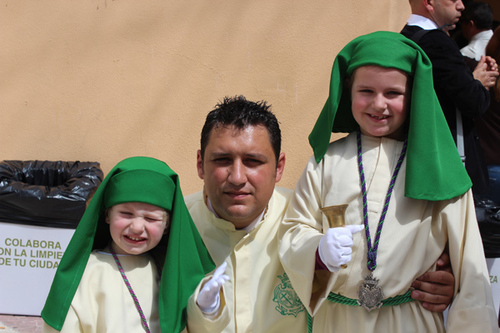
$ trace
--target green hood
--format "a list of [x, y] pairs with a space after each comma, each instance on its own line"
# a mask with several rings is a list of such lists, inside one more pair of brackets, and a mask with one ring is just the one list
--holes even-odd
[[409, 115], [409, 124], [405, 187], [405, 196], [412, 198], [436, 201], [449, 199], [465, 193], [472, 185], [461, 160], [433, 87], [432, 66], [430, 60], [419, 46], [399, 33], [380, 31], [356, 38], [345, 46], [336, 57], [332, 68], [329, 96], [309, 137], [309, 141], [317, 162], [321, 161], [328, 148], [331, 132], [352, 132], [358, 130], [359, 126], [352, 115], [350, 92], [345, 83], [356, 68], [369, 65], [398, 69], [409, 74], [413, 78]]

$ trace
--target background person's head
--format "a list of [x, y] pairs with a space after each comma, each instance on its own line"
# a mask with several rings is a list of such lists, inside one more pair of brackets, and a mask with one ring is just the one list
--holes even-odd
[[463, 11], [462, 16], [460, 20], [463, 34], [466, 39], [470, 41], [476, 34], [482, 31], [491, 29], [493, 24], [493, 13], [492, 9], [489, 4], [482, 2], [469, 2]]
[[430, 19], [439, 27], [456, 25], [458, 22], [464, 7], [462, 0], [409, 0], [413, 15], [414, 14], [420, 15]]
[[222, 218], [231, 222], [238, 228], [246, 227], [262, 213], [267, 206], [274, 190], [275, 183], [281, 179], [285, 162], [285, 154], [280, 152], [281, 142], [281, 134], [277, 118], [269, 111], [269, 107], [264, 101], [258, 102], [247, 101], [242, 95], [232, 98], [226, 98], [220, 103], [207, 116], [201, 137], [201, 147], [197, 155], [197, 167], [199, 177], [204, 180], [205, 191], [215, 212]]

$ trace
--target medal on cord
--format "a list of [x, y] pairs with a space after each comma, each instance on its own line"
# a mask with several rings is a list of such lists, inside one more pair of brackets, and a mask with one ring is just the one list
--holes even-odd
[[362, 190], [363, 208], [363, 219], [365, 230], [367, 245], [367, 266], [370, 272], [365, 278], [364, 283], [360, 286], [358, 294], [358, 304], [369, 311], [378, 308], [382, 305], [382, 300], [384, 296], [381, 287], [378, 286], [378, 279], [373, 277], [373, 272], [377, 266], [376, 258], [382, 229], [383, 226], [396, 179], [405, 156], [407, 148], [407, 140], [404, 141], [404, 144], [390, 182], [381, 216], [378, 225], [374, 241], [372, 246], [368, 222], [367, 197], [366, 185], [362, 159], [361, 134], [359, 130], [357, 133], [357, 149], [358, 153], [357, 157], [360, 180]]

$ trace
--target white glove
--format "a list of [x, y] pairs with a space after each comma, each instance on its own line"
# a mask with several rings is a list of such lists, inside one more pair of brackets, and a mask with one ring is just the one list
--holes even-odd
[[318, 251], [320, 258], [327, 268], [332, 272], [340, 270], [341, 266], [347, 263], [351, 260], [352, 247], [353, 243], [352, 239], [352, 235], [364, 229], [364, 225], [347, 225], [344, 227], [329, 228], [325, 234], [321, 239], [318, 247]]
[[226, 271], [227, 263], [225, 262], [217, 268], [214, 273], [211, 279], [204, 285], [199, 294], [197, 298], [197, 304], [204, 314], [212, 314], [218, 311], [220, 306], [220, 298], [219, 294], [220, 290], [225, 283], [225, 282], [229, 280], [229, 276], [222, 274]]

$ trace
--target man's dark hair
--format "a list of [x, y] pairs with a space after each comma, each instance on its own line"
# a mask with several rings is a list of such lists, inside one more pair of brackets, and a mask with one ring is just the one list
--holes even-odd
[[278, 122], [275, 116], [270, 110], [270, 106], [264, 101], [255, 102], [249, 101], [243, 96], [236, 96], [234, 97], [225, 97], [222, 102], [218, 103], [212, 111], [207, 115], [206, 120], [201, 133], [201, 158], [204, 158], [205, 149], [208, 143], [211, 131], [215, 128], [226, 128], [232, 126], [236, 129], [241, 130], [249, 126], [256, 126], [260, 125], [266, 128], [268, 132], [271, 145], [275, 154], [277, 164], [279, 158], [281, 146], [281, 133]]
[[493, 13], [492, 9], [488, 3], [482, 2], [477, 2], [473, 1], [475, 2], [470, 2], [466, 4], [464, 11], [462, 12], [462, 16], [461, 20], [464, 22], [473, 21], [476, 27], [481, 30], [487, 30], [492, 28], [493, 20]]

